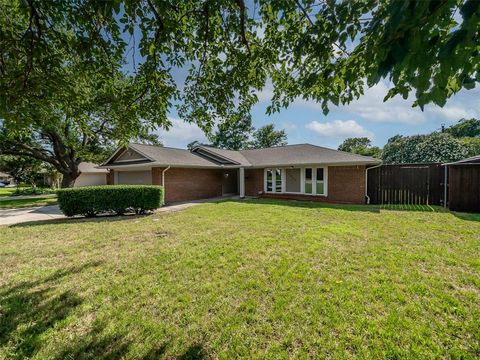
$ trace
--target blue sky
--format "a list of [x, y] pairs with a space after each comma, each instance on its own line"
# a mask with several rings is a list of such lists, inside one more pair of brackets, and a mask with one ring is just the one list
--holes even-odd
[[[450, 98], [443, 108], [433, 105], [426, 106], [423, 112], [418, 108], [412, 108], [413, 98], [405, 99], [397, 97], [384, 103], [383, 98], [388, 91], [389, 85], [388, 81], [384, 80], [375, 86], [365, 91], [364, 95], [347, 106], [332, 107], [330, 113], [325, 116], [322, 111], [319, 103], [297, 100], [290, 107], [270, 116], [266, 115], [265, 111], [271, 97], [272, 91], [268, 87], [258, 94], [260, 101], [252, 110], [253, 126], [258, 127], [272, 122], [277, 128], [286, 130], [289, 144], [303, 143], [307, 142], [318, 145], [335, 148], [347, 137], [368, 136], [374, 145], [383, 146], [389, 138], [397, 134], [408, 135], [427, 133], [439, 129], [443, 123], [447, 126], [456, 123], [459, 119], [473, 117], [480, 118], [480, 92], [478, 88], [470, 91], [464, 90]], [[160, 136], [166, 146], [185, 148], [188, 143], [194, 140], [207, 141], [202, 131], [196, 125], [184, 123], [173, 110], [170, 114], [173, 125], [169, 132], [159, 131]]]

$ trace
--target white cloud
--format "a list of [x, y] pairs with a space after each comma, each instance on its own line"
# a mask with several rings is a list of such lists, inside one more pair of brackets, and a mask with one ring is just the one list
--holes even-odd
[[466, 108], [466, 106], [455, 106], [457, 105], [449, 106], [448, 105], [442, 108], [438, 107], [430, 107], [425, 111], [435, 116], [439, 116], [451, 122], [455, 122], [463, 118], [474, 118], [478, 117], [479, 112], [471, 108]]
[[354, 120], [333, 120], [335, 121], [322, 123], [317, 121], [312, 121], [304, 126], [308, 129], [323, 137], [347, 138], [350, 137], [368, 137], [373, 140], [374, 134], [364, 128]]
[[172, 122], [172, 126], [169, 131], [163, 130], [158, 131], [160, 138], [165, 146], [182, 148], [186, 148], [187, 144], [195, 140], [202, 142], [208, 142], [208, 141], [203, 131], [195, 124], [185, 122], [180, 119], [176, 118], [168, 118]]

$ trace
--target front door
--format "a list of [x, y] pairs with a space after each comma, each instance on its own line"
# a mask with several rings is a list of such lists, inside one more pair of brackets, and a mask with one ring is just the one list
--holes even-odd
[[222, 172], [223, 181], [222, 186], [222, 194], [225, 195], [237, 194], [238, 192], [238, 171], [237, 169], [233, 169], [231, 170], [227, 170]]

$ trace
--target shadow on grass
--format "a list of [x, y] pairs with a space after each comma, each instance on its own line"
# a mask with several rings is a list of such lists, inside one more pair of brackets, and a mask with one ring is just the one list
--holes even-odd
[[472, 213], [456, 212], [452, 211], [451, 213], [456, 217], [463, 220], [470, 221], [480, 222], [480, 213]]
[[[54, 359], [110, 359], [129, 358], [129, 353], [132, 349], [133, 341], [142, 342], [142, 338], [132, 338], [131, 334], [123, 330], [119, 330], [102, 321], [94, 321], [90, 327], [87, 321], [80, 317], [76, 318], [75, 312], [84, 301], [74, 290], [70, 289], [61, 292], [55, 291], [58, 284], [69, 277], [94, 267], [100, 266], [103, 262], [89, 262], [82, 265], [59, 270], [47, 277], [31, 281], [26, 281], [0, 289], [0, 347], [10, 359], [24, 359], [36, 356], [41, 350], [45, 351], [45, 358]], [[135, 355], [135, 359], [152, 360], [162, 358], [165, 354], [168, 343], [161, 343], [156, 345], [145, 344], [145, 353]], [[65, 336], [54, 338], [50, 336], [53, 341], [47, 349], [45, 339], [49, 337], [48, 333], [66, 326], [82, 329], [76, 336], [66, 338]], [[207, 357], [202, 345], [194, 343], [176, 358], [183, 359], [202, 359]], [[67, 319], [71, 316], [75, 317], [73, 321]], [[89, 315], [96, 316], [94, 312]], [[69, 336], [74, 335], [69, 331]]]
[[32, 227], [42, 225], [74, 224], [89, 222], [100, 222], [104, 221], [113, 222], [129, 220], [132, 220], [140, 218], [144, 218], [153, 215], [153, 213], [138, 215], [139, 214], [112, 215], [102, 215], [94, 217], [77, 217], [67, 218], [53, 219], [37, 221], [32, 221], [9, 225], [9, 227], [13, 228]]
[[226, 202], [231, 202], [246, 203], [264, 205], [277, 205], [291, 207], [316, 209], [325, 208], [349, 211], [356, 211], [363, 212], [378, 213], [382, 210], [431, 212], [441, 212], [446, 210], [438, 206], [422, 205], [404, 205], [400, 204], [382, 205], [362, 205], [340, 204], [335, 204], [322, 202], [310, 201], [287, 200], [281, 199], [264, 199], [261, 198], [257, 199], [247, 199], [243, 200], [227, 199], [217, 203]]
[[90, 262], [83, 265], [60, 270], [43, 279], [25, 282], [9, 287], [3, 288], [0, 292], [0, 347], [7, 346], [10, 350], [12, 358], [22, 359], [31, 357], [42, 347], [42, 338], [44, 333], [52, 329], [55, 325], [68, 317], [76, 307], [82, 303], [82, 299], [72, 290], [67, 290], [57, 294], [52, 294], [58, 280], [81, 272], [88, 268], [98, 266], [100, 262]]

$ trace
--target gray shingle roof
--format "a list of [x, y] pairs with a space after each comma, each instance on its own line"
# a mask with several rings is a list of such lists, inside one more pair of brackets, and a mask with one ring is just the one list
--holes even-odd
[[148, 157], [157, 165], [183, 166], [214, 167], [219, 166], [213, 162], [195, 154], [191, 153], [191, 151], [185, 149], [181, 149], [141, 144], [130, 144], [131, 148]]
[[379, 160], [369, 157], [340, 151], [314, 145], [310, 144], [298, 144], [296, 145], [289, 145], [262, 149], [240, 150], [241, 154], [254, 166], [265, 166], [311, 164], [375, 164], [380, 162]]
[[[231, 160], [231, 165], [225, 165], [228, 167], [237, 167], [241, 166], [250, 167], [285, 166], [315, 164], [358, 165], [379, 164], [380, 160], [369, 157], [335, 150], [309, 144], [304, 144], [290, 145], [260, 149], [243, 150], [237, 151], [221, 149], [203, 145], [195, 148], [205, 150], [200, 154], [183, 149], [171, 148], [140, 144], [131, 144], [130, 148], [140, 153], [150, 160], [149, 165], [165, 166], [200, 167], [221, 167], [222, 165], [214, 160], [204, 155], [205, 151]], [[103, 167], [108, 167], [106, 163]]]
[[105, 169], [100, 169], [97, 164], [89, 162], [81, 162], [78, 167], [81, 173], [107, 173], [109, 172]]

